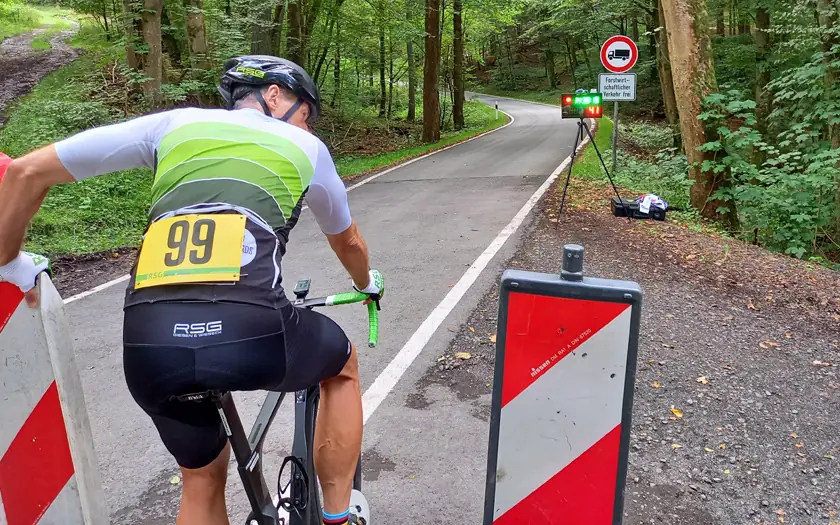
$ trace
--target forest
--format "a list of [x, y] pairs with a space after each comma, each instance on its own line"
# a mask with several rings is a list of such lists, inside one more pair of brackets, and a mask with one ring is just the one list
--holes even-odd
[[[597, 87], [600, 47], [611, 34], [629, 35], [639, 46], [637, 101], [622, 104], [618, 175], [620, 182], [665, 196], [682, 218], [715, 224], [726, 234], [791, 255], [821, 262], [840, 261], [840, 4], [834, 0], [125, 0], [62, 0], [48, 3], [78, 13], [82, 26], [76, 40], [96, 61], [89, 62], [87, 96], [75, 106], [62, 105], [60, 119], [70, 124], [44, 134], [45, 138], [144, 112], [182, 105], [219, 106], [215, 88], [223, 60], [233, 55], [247, 53], [283, 55], [305, 66], [319, 85], [328, 111], [318, 130], [339, 150], [363, 129], [362, 153], [372, 140], [382, 149], [439, 141], [442, 134], [465, 127], [465, 91], [499, 94], [557, 104], [562, 92]], [[10, 9], [14, 0], [0, 0], [0, 9]]]

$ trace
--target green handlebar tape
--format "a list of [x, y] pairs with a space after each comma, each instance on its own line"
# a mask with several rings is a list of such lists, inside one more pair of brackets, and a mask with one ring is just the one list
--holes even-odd
[[[341, 305], [352, 304], [362, 302], [370, 298], [368, 294], [353, 291], [334, 295], [327, 298], [327, 305]], [[369, 337], [368, 346], [373, 349], [378, 343], [379, 332], [378, 319], [378, 309], [375, 302], [368, 303], [369, 323]]]
[[376, 347], [378, 343], [379, 332], [378, 319], [378, 310], [375, 302], [368, 303], [369, 323], [369, 339], [368, 346], [372, 348]]
[[365, 301], [370, 297], [362, 292], [347, 292], [334, 295], [328, 298], [328, 305], [341, 305], [352, 304]]

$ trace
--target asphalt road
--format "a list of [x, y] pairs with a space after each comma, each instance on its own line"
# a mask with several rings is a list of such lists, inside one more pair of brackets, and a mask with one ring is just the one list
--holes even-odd
[[[373, 265], [386, 276], [387, 290], [380, 321], [382, 328], [380, 347], [366, 349], [366, 315], [362, 307], [344, 307], [327, 311], [359, 343], [362, 389], [366, 391], [455, 284], [570, 152], [576, 130], [574, 122], [561, 120], [559, 108], [481, 96], [516, 118], [508, 127], [400, 168], [349, 192], [351, 209], [370, 247]], [[426, 385], [418, 402], [419, 380], [436, 362], [482, 296], [498, 278], [502, 262], [512, 254], [520, 237], [516, 234], [507, 241], [445, 320], [366, 424], [364, 441], [365, 491], [373, 509], [373, 523], [385, 524], [402, 522], [479, 523], [483, 504], [488, 420], [469, 400], [461, 401], [447, 388]], [[178, 471], [147, 416], [134, 404], [124, 382], [121, 344], [123, 285], [119, 285], [67, 305], [75, 347], [113, 524], [172, 524], [179, 495], [179, 488], [169, 481]], [[311, 278], [313, 296], [345, 290], [351, 282], [306, 211], [292, 234], [283, 266], [284, 283], [288, 286], [301, 277]], [[285, 406], [276, 420], [265, 446], [267, 474], [271, 485], [280, 461], [290, 448], [291, 406]], [[233, 467], [228, 490], [232, 523], [244, 523], [248, 508]], [[254, 419], [264, 393], [241, 393], [236, 396], [246, 426]]]

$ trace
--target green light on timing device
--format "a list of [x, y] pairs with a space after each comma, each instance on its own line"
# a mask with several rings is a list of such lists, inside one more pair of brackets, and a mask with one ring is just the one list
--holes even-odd
[[602, 105], [603, 99], [600, 93], [594, 92], [586, 93], [564, 94], [561, 98], [562, 113], [564, 118], [582, 118], [586, 117], [595, 118], [600, 118], [603, 112]]

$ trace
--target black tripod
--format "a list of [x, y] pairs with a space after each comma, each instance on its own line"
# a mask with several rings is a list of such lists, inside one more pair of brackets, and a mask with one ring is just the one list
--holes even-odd
[[563, 191], [559, 213], [558, 215], [562, 215], [566, 196], [577, 154], [577, 150], [584, 135], [584, 129], [588, 136], [595, 151], [615, 193], [623, 210], [629, 221], [631, 220], [631, 216], [626, 207], [623, 200], [620, 196], [616, 186], [601, 154], [598, 148], [594, 137], [584, 118], [580, 117], [578, 124], [578, 132], [575, 139], [571, 160]]

